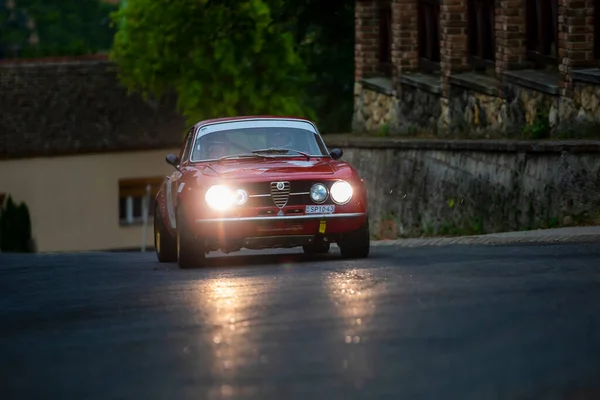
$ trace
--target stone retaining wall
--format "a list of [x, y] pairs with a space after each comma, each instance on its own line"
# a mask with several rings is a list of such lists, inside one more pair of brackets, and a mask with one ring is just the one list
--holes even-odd
[[600, 142], [568, 141], [563, 142], [410, 140], [338, 136], [326, 135], [329, 148], [339, 147], [344, 150], [343, 160], [349, 161], [362, 175], [368, 188], [371, 227], [375, 238], [388, 239], [426, 235], [457, 235], [487, 233], [554, 227], [582, 223], [600, 223]]

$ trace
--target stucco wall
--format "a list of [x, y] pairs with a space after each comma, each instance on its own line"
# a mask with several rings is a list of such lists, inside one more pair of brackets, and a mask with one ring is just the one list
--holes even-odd
[[[160, 150], [59, 157], [38, 158], [0, 161], [0, 191], [11, 195], [16, 202], [25, 201], [31, 213], [33, 235], [38, 251], [42, 252], [117, 249], [141, 247], [142, 239], [142, 226], [119, 226], [119, 179], [130, 178], [144, 178], [170, 174], [173, 168], [164, 161], [166, 154], [171, 152], [178, 153], [178, 148]], [[150, 221], [146, 245], [153, 245], [152, 221]]]
[[376, 237], [390, 238], [436, 234], [471, 234], [552, 227], [577, 223], [600, 223], [600, 141], [575, 145], [558, 142], [471, 141], [418, 141], [371, 138], [347, 138], [331, 135], [327, 140], [329, 148], [341, 147], [344, 151], [343, 159], [352, 164], [364, 177], [368, 190], [372, 231]]

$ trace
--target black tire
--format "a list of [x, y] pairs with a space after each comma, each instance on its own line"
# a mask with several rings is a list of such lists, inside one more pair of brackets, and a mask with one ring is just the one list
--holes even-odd
[[159, 262], [166, 263], [177, 261], [177, 247], [176, 238], [172, 237], [164, 224], [160, 215], [158, 206], [156, 206], [154, 212], [154, 245], [156, 254]]
[[364, 258], [368, 257], [370, 250], [370, 238], [369, 221], [367, 219], [364, 225], [356, 231], [347, 233], [343, 235], [342, 240], [338, 244], [343, 258]]
[[177, 255], [179, 267], [183, 269], [198, 267], [203, 266], [205, 259], [205, 255], [204, 250], [201, 245], [193, 236], [189, 228], [188, 222], [185, 217], [182, 209], [179, 209], [177, 213]]
[[325, 254], [329, 253], [330, 249], [330, 243], [328, 242], [319, 242], [309, 245], [304, 245], [303, 248], [304, 253], [307, 254], [312, 255]]

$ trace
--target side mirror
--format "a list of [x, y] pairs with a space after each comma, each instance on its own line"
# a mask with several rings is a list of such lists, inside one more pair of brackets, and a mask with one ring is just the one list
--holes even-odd
[[340, 159], [343, 155], [343, 151], [339, 148], [334, 148], [330, 153], [330, 157], [331, 155], [332, 159], [336, 160]]
[[166, 162], [174, 167], [178, 170], [179, 170], [179, 167], [180, 161], [179, 157], [173, 154], [168, 154], [166, 157]]

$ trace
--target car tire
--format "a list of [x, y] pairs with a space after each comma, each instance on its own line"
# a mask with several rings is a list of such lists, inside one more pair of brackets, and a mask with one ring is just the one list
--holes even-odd
[[355, 231], [344, 234], [340, 243], [338, 243], [343, 258], [364, 258], [368, 257], [370, 250], [370, 239], [369, 220], [367, 219], [362, 227]]
[[198, 267], [203, 266], [205, 259], [205, 255], [204, 250], [199, 242], [194, 237], [189, 227], [188, 221], [186, 219], [183, 210], [179, 209], [177, 213], [177, 255], [179, 267], [183, 269]]
[[156, 254], [159, 262], [164, 263], [174, 262], [177, 261], [177, 245], [176, 240], [168, 231], [161, 218], [158, 205], [156, 206], [154, 212], [154, 245]]
[[309, 245], [304, 245], [303, 248], [304, 253], [307, 254], [312, 255], [325, 254], [329, 253], [330, 249], [330, 243], [328, 242], [319, 242]]

